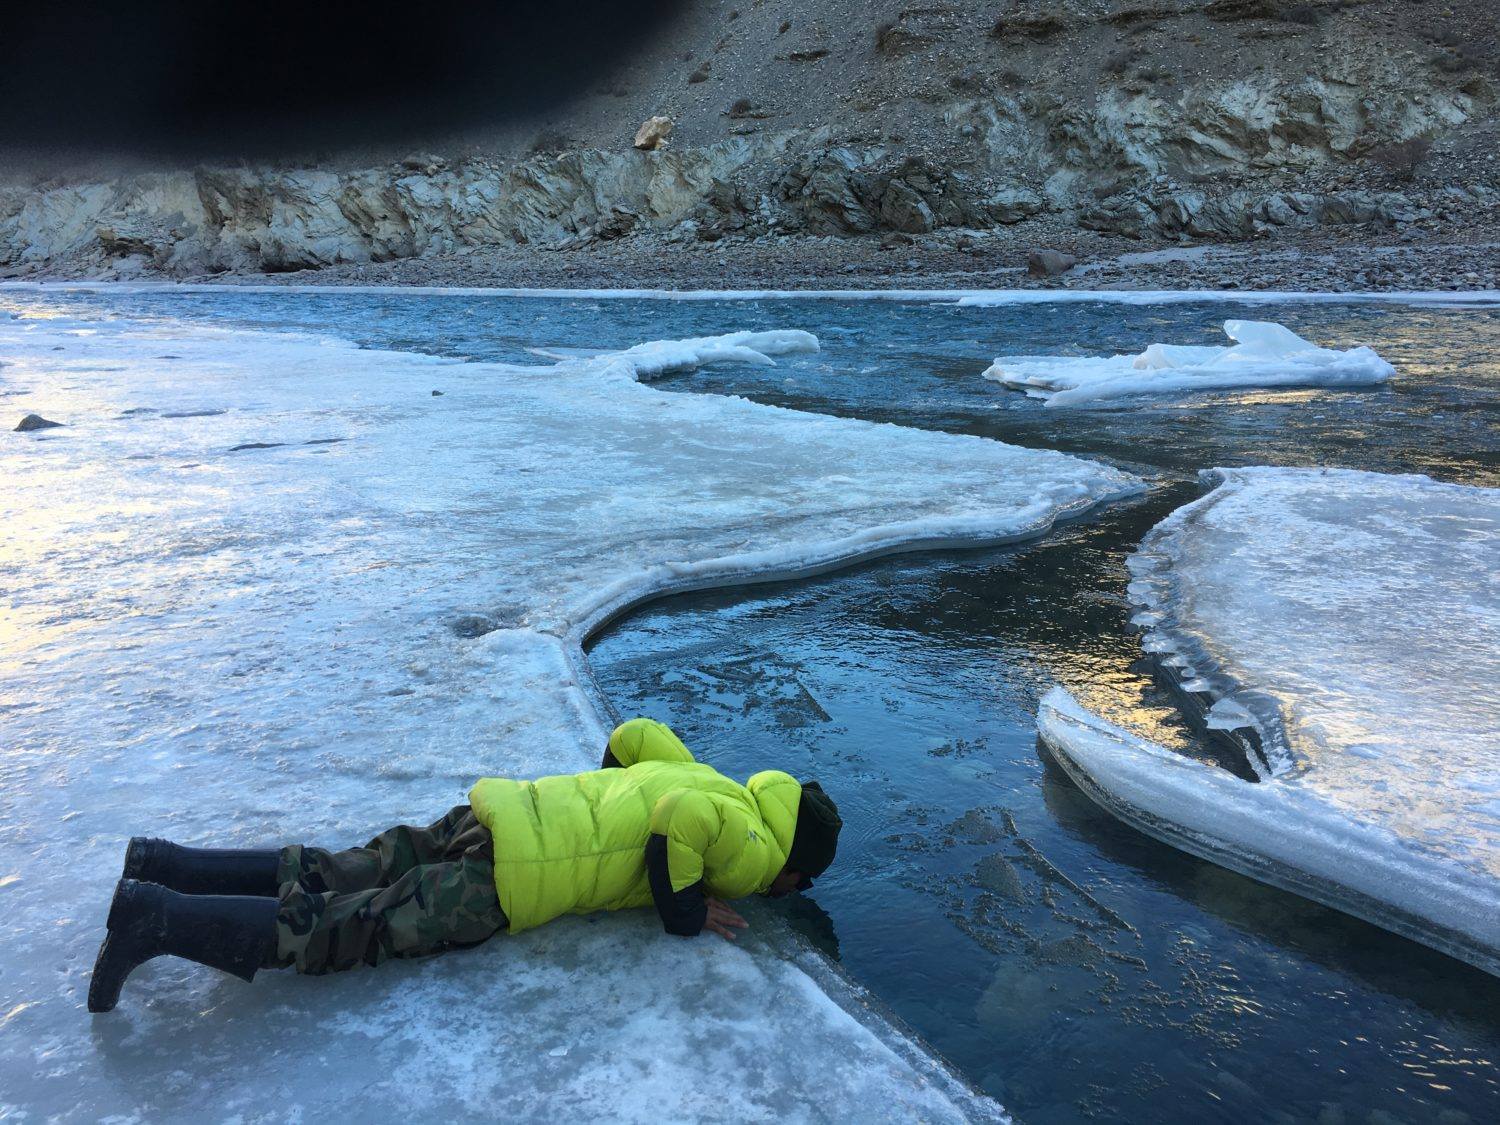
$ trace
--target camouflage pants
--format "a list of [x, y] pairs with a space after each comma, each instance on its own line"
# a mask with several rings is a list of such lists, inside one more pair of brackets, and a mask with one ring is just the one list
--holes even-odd
[[362, 963], [374, 966], [391, 957], [414, 957], [479, 944], [509, 924], [495, 894], [492, 836], [463, 804], [429, 827], [398, 826], [380, 834], [363, 847], [336, 852], [297, 845], [282, 849], [278, 874], [280, 907], [277, 918], [277, 966], [295, 965], [299, 973], [318, 974], [347, 969]]

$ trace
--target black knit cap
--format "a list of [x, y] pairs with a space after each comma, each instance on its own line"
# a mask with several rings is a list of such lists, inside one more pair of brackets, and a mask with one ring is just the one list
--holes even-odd
[[842, 825], [835, 802], [825, 794], [817, 781], [804, 781], [802, 785], [799, 806], [794, 835], [786, 865], [804, 875], [798, 889], [807, 889], [812, 879], [822, 874], [834, 860], [839, 833]]

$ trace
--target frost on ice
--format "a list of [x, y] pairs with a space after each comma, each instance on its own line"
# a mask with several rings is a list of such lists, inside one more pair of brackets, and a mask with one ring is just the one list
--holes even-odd
[[635, 380], [665, 367], [815, 346], [800, 332], [666, 343], [530, 369], [360, 349], [335, 339], [86, 314], [51, 294], [8, 299], [18, 316], [0, 320], [4, 401], [16, 416], [40, 409], [69, 423], [45, 435], [0, 433], [0, 683], [0, 808], [0, 1116], [173, 1119], [347, 1116], [348, 1105], [381, 1105], [383, 1116], [766, 1120], [807, 1117], [810, 1096], [857, 1119], [952, 1120], [995, 1115], [914, 1043], [851, 1003], [830, 998], [765, 934], [776, 929], [764, 913], [744, 948], [667, 938], [649, 912], [566, 920], [462, 954], [315, 979], [268, 973], [252, 987], [181, 961], [155, 961], [135, 974], [120, 1010], [96, 1020], [84, 1012], [88, 975], [126, 838], [143, 833], [206, 846], [301, 841], [351, 846], [391, 823], [430, 823], [484, 774], [531, 775], [592, 767], [606, 734], [579, 646], [589, 629], [624, 606], [659, 591], [804, 571], [920, 543], [991, 541], [1040, 533], [1055, 520], [1139, 488], [1129, 475], [1075, 458], [983, 440], [804, 414], [722, 397], [661, 393]]
[[1278, 323], [1229, 319], [1223, 327], [1233, 346], [1194, 346], [1153, 343], [1140, 354], [1081, 358], [1049, 356], [998, 357], [983, 376], [1043, 400], [1047, 407], [1073, 406], [1130, 396], [1251, 387], [1318, 386], [1359, 386], [1388, 381], [1395, 369], [1371, 349], [1363, 346], [1341, 351], [1316, 346]]
[[1131, 592], [1147, 648], [1213, 728], [1244, 733], [1258, 755], [1259, 785], [1201, 766], [1087, 715], [1062, 693], [1048, 696], [1041, 721], [1044, 736], [1081, 785], [1124, 818], [1193, 852], [1355, 913], [1500, 974], [1500, 491], [1351, 470], [1215, 469], [1219, 488], [1158, 524], [1131, 560]]

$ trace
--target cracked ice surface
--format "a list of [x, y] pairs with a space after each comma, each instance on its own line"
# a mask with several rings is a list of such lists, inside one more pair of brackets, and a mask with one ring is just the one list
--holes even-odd
[[1162, 823], [1206, 835], [1220, 852], [1253, 864], [1265, 861], [1309, 873], [1317, 885], [1298, 886], [1296, 874], [1270, 878], [1500, 972], [1500, 491], [1354, 470], [1213, 469], [1218, 488], [1159, 523], [1130, 562], [1138, 622], [1148, 628], [1144, 644], [1189, 691], [1203, 694], [1223, 729], [1250, 728], [1268, 751], [1270, 780], [1250, 784], [1127, 737], [1069, 737], [1084, 725], [1058, 697], [1042, 721], [1097, 787]]
[[604, 737], [577, 646], [593, 623], [653, 591], [809, 568], [918, 542], [994, 540], [1043, 532], [1053, 520], [1139, 487], [1127, 474], [1063, 455], [760, 406], [736, 399], [654, 392], [635, 376], [665, 366], [816, 345], [803, 333], [655, 345], [638, 352], [525, 368], [365, 350], [328, 338], [74, 314], [28, 294], [0, 322], [0, 393], [15, 416], [36, 409], [68, 425], [39, 435], [0, 433], [0, 1090], [0, 1115], [245, 1120], [359, 1114], [647, 1119], [823, 1117], [939, 1120], [1000, 1114], [855, 1000], [830, 998], [761, 934], [740, 947], [667, 938], [647, 912], [567, 920], [464, 953], [316, 979], [269, 972], [252, 987], [181, 962], [159, 960], [137, 971], [113, 1015], [89, 1018], [84, 993], [125, 838], [138, 832], [207, 846], [303, 841], [349, 846], [392, 823], [434, 820], [482, 774], [532, 775], [594, 766]]
[[1316, 386], [1356, 386], [1380, 383], [1392, 378], [1396, 370], [1367, 346], [1341, 351], [1316, 346], [1278, 323], [1229, 319], [1223, 327], [1233, 346], [1201, 346], [1152, 343], [1140, 354], [1103, 357], [999, 356], [982, 376], [1042, 400], [1047, 407], [1075, 406], [1132, 396], [1255, 387]]

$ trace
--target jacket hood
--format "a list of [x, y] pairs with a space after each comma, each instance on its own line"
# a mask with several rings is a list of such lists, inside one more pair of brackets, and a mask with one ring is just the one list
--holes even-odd
[[789, 774], [778, 770], [770, 770], [757, 773], [748, 780], [746, 787], [755, 799], [762, 819], [773, 835], [777, 854], [774, 864], [764, 877], [763, 891], [785, 865], [794, 837], [801, 796], [801, 784]]

